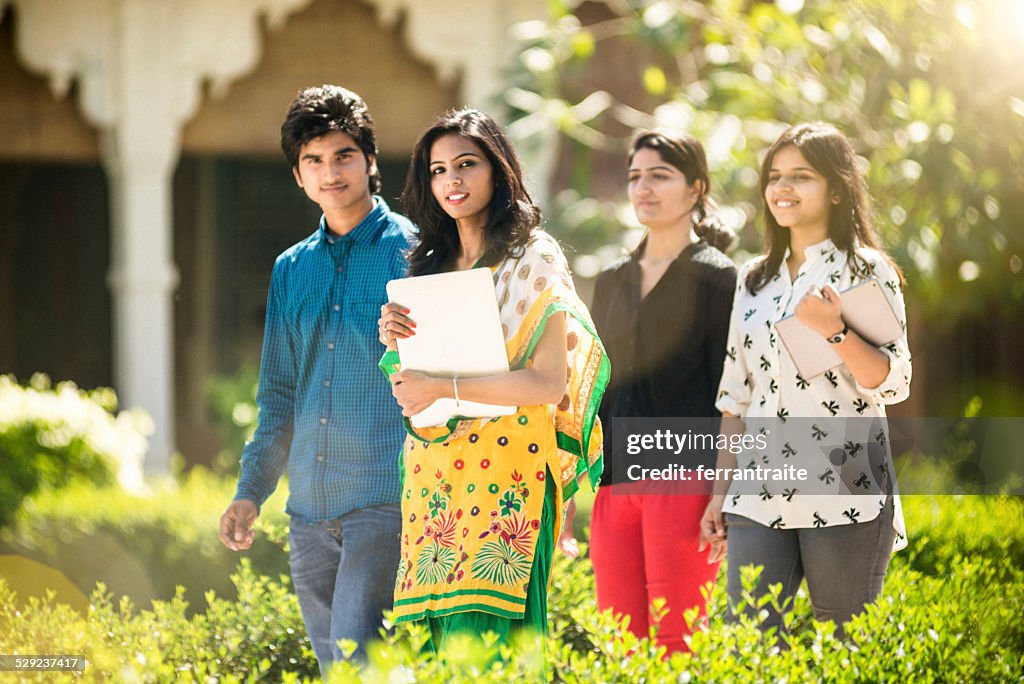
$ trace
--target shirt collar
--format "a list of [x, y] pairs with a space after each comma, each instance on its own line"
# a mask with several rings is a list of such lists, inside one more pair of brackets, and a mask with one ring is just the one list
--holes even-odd
[[[639, 261], [645, 250], [648, 239], [646, 233], [634, 250], [630, 253], [629, 257], [630, 267], [627, 272], [627, 276], [631, 281], [639, 283], [641, 279], [641, 274]], [[699, 249], [706, 244], [702, 237], [696, 241], [690, 243], [687, 247], [683, 249], [671, 263], [666, 271], [674, 268], [684, 260], [684, 256], [688, 257], [689, 253], [695, 249]]]
[[373, 195], [374, 205], [370, 212], [350, 231], [344, 235], [336, 235], [328, 229], [325, 215], [321, 215], [317, 235], [317, 239], [328, 244], [339, 242], [372, 243], [379, 235], [385, 223], [390, 212], [389, 207], [383, 198]]
[[[826, 239], [818, 243], [808, 246], [804, 251], [805, 259], [805, 263], [812, 264], [823, 258], [827, 257], [830, 253], [835, 252], [837, 248], [830, 238]], [[790, 248], [787, 247], [783, 257], [782, 263], [785, 264], [788, 260], [791, 254]]]

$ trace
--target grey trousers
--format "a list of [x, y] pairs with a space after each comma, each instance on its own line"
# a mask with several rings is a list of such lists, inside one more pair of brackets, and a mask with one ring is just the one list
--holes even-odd
[[[841, 638], [844, 634], [842, 625], [881, 593], [895, 537], [893, 526], [893, 504], [891, 496], [876, 519], [860, 523], [822, 528], [774, 529], [741, 516], [726, 513], [728, 528], [727, 592], [730, 604], [735, 607], [740, 601], [742, 590], [740, 569], [747, 565], [761, 565], [763, 569], [754, 596], [768, 594], [768, 585], [781, 584], [780, 604], [794, 596], [804, 578], [816, 619], [834, 621], [837, 626], [836, 635]], [[761, 629], [782, 628], [782, 616], [769, 606], [769, 615]], [[756, 610], [748, 606], [745, 611], [752, 615]]]

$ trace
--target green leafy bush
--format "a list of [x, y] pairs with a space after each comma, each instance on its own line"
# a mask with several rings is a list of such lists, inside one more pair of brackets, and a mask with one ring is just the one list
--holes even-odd
[[[933, 577], [902, 566], [891, 571], [883, 597], [848, 626], [849, 639], [843, 643], [833, 637], [831, 626], [810, 620], [807, 596], [798, 596], [783, 648], [773, 631], [761, 632], [757, 616], [725, 625], [722, 592], [714, 595], [708, 630], [694, 633], [692, 654], [674, 654], [665, 660], [663, 650], [648, 639], [636, 639], [609, 615], [595, 612], [590, 596], [572, 613], [584, 640], [570, 643], [554, 633], [546, 645], [547, 673], [558, 681], [577, 683], [692, 681], [794, 682], [935, 681], [1003, 682], [1024, 678], [1024, 660], [1020, 648], [1024, 632], [1019, 616], [1024, 608], [1024, 573], [1017, 567], [1008, 574], [997, 570], [991, 559], [956, 558], [946, 577]], [[181, 594], [139, 612], [126, 598], [117, 603], [102, 586], [93, 595], [88, 617], [46, 601], [33, 598], [28, 607], [15, 613], [10, 590], [0, 581], [0, 650], [9, 653], [49, 652], [83, 654], [89, 661], [84, 681], [194, 681], [213, 677], [225, 681], [293, 681], [316, 676], [316, 664], [303, 633], [296, 600], [285, 583], [255, 576], [245, 560], [234, 577], [239, 599], [231, 602], [208, 594], [205, 611], [191, 615]], [[521, 645], [496, 648], [488, 635], [467, 642], [440, 659], [421, 651], [427, 635], [423, 625], [403, 626], [370, 649], [370, 665], [343, 664], [333, 673], [332, 682], [446, 681], [480, 684], [515, 680], [536, 681], [545, 667], [538, 653]], [[752, 586], [757, 573], [747, 573], [747, 588]]]
[[170, 601], [154, 601], [150, 610], [138, 610], [127, 597], [117, 601], [102, 584], [93, 592], [88, 617], [46, 599], [33, 598], [18, 611], [12, 607], [20, 603], [0, 578], [0, 652], [9, 654], [52, 653], [84, 655], [89, 661], [82, 679], [86, 681], [158, 682], [259, 680], [264, 681], [293, 681], [318, 674], [317, 666], [303, 628], [298, 604], [284, 577], [277, 581], [255, 576], [248, 560], [243, 560], [232, 578], [238, 600], [224, 600], [211, 591], [205, 597], [206, 610], [190, 616], [189, 605], [180, 589]]
[[214, 460], [213, 467], [216, 472], [226, 475], [237, 475], [239, 471], [240, 455], [246, 442], [252, 439], [257, 423], [258, 410], [255, 402], [258, 383], [258, 367], [253, 363], [247, 363], [233, 375], [216, 375], [207, 382], [206, 395], [209, 408], [212, 413], [217, 431], [222, 441], [223, 447]]
[[903, 496], [902, 501], [911, 537], [910, 547], [892, 556], [894, 565], [906, 565], [915, 570], [939, 577], [947, 575], [959, 557], [991, 559], [995, 573], [1002, 579], [1010, 578], [1014, 569], [1024, 568], [1024, 498], [1008, 496]]
[[28, 386], [20, 386], [11, 376], [0, 376], [0, 529], [9, 524], [25, 498], [38, 491], [53, 491], [80, 480], [96, 485], [109, 484], [117, 477], [122, 485], [138, 489], [141, 485], [141, 463], [147, 444], [145, 435], [150, 429], [148, 417], [138, 411], [123, 411], [115, 416], [116, 396], [109, 388], [87, 391], [78, 389], [72, 382], [62, 382], [52, 389], [48, 377], [40, 374], [34, 377]]
[[[214, 590], [221, 596], [233, 596], [234, 588], [228, 579], [240, 555], [223, 547], [218, 538], [218, 520], [234, 493], [234, 480], [220, 478], [201, 468], [193, 468], [178, 487], [168, 482], [161, 488], [136, 495], [114, 486], [100, 488], [80, 483], [58, 491], [45, 492], [27, 500], [15, 523], [0, 532], [0, 552], [22, 556], [60, 570], [86, 595], [101, 581], [116, 595], [126, 595], [139, 604], [175, 597], [176, 585], [186, 586], [184, 597], [192, 605], [201, 604], [205, 591]], [[283, 511], [288, 490], [285, 481], [264, 505], [257, 523], [258, 536], [252, 548], [245, 553], [257, 572], [273, 577], [288, 572], [287, 555], [284, 550], [287, 518]]]
[[[882, 597], [851, 623], [846, 641], [835, 640], [830, 625], [815, 622], [806, 592], [799, 592], [787, 620], [791, 632], [781, 639], [758, 628], [758, 615], [726, 625], [723, 583], [712, 593], [708, 629], [693, 635], [693, 653], [665, 656], [656, 643], [630, 635], [613, 617], [596, 612], [592, 573], [588, 562], [557, 557], [549, 608], [551, 631], [545, 654], [548, 676], [563, 682], [719, 682], [1024, 681], [1024, 566], [1019, 555], [1024, 534], [1021, 501], [1007, 497], [906, 497], [905, 508], [912, 539], [910, 549], [895, 554]], [[116, 601], [105, 586], [94, 592], [87, 616], [42, 599], [16, 599], [0, 580], [0, 653], [80, 652], [90, 660], [84, 681], [294, 681], [317, 676], [316, 664], [304, 634], [295, 598], [283, 577], [276, 581], [261, 576], [246, 559], [232, 578], [231, 601], [212, 591], [190, 602], [184, 589], [146, 610], [137, 610], [129, 599]], [[370, 649], [371, 661], [365, 668], [345, 663], [332, 673], [331, 681], [488, 683], [514, 680], [535, 681], [543, 674], [544, 660], [523, 644], [499, 650], [485, 635], [440, 659], [421, 652], [427, 636], [423, 626], [403, 625]], [[193, 507], [212, 516], [230, 493], [230, 484], [205, 475], [182, 486], [179, 508]], [[170, 538], [196, 520], [174, 512], [170, 496], [156, 504], [153, 518], [163, 518]], [[92, 515], [93, 524], [129, 516], [127, 509]], [[56, 521], [56, 497], [41, 501]], [[212, 536], [212, 522], [207, 520], [195, 538]], [[756, 582], [757, 572], [747, 572], [748, 589]], [[179, 581], [192, 583], [189, 573], [178, 572]], [[769, 594], [759, 607], [777, 599]], [[202, 505], [203, 497], [220, 500]]]

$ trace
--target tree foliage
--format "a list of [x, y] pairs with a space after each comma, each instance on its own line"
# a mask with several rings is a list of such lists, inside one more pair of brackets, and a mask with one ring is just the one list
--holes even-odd
[[526, 145], [551, 145], [545, 132], [557, 128], [565, 160], [558, 176], [571, 188], [556, 198], [553, 231], [585, 253], [603, 254], [599, 247], [614, 240], [629, 212], [613, 206], [603, 177], [614, 173], [624, 187], [624, 151], [634, 129], [659, 125], [685, 129], [705, 142], [725, 217], [739, 230], [741, 251], [761, 251], [757, 178], [758, 156], [787, 124], [812, 120], [832, 121], [851, 137], [863, 158], [875, 207], [876, 227], [910, 279], [909, 297], [930, 322], [950, 321], [969, 311], [1019, 315], [1024, 297], [1024, 231], [1024, 73], [1017, 66], [1024, 55], [1024, 11], [1013, 0], [779, 0], [772, 2], [745, 0], [610, 0], [582, 3], [554, 0], [549, 5], [553, 20], [519, 26], [518, 35], [523, 42], [517, 86], [506, 95], [515, 112], [512, 127]]

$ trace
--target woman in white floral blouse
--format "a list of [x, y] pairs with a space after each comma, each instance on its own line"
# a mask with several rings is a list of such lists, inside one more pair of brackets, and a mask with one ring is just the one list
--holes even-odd
[[[740, 606], [742, 588], [740, 568], [746, 565], [763, 566], [756, 594], [763, 594], [771, 584], [782, 584], [781, 601], [791, 598], [805, 577], [816, 618], [834, 621], [842, 635], [842, 624], [880, 594], [891, 551], [906, 546], [906, 534], [898, 495], [891, 477], [884, 405], [901, 402], [909, 395], [911, 360], [907, 344], [902, 273], [881, 248], [872, 226], [866, 188], [849, 141], [830, 124], [814, 123], [792, 126], [769, 148], [761, 167], [760, 185], [766, 205], [767, 252], [744, 266], [740, 272], [732, 312], [727, 353], [716, 406], [722, 413], [724, 431], [775, 432], [768, 449], [733, 454], [723, 449], [718, 458], [718, 468], [777, 467], [795, 462], [806, 469], [806, 481], [760, 483], [759, 493], [737, 480], [721, 486], [709, 503], [701, 522], [701, 546], [712, 544], [711, 562], [729, 553], [727, 589], [731, 604]], [[869, 279], [876, 279], [904, 330], [903, 337], [877, 348], [844, 325], [840, 292]], [[815, 377], [802, 378], [775, 329], [775, 323], [791, 314], [831, 343], [843, 364]], [[781, 626], [781, 615], [772, 611], [764, 628]]]

